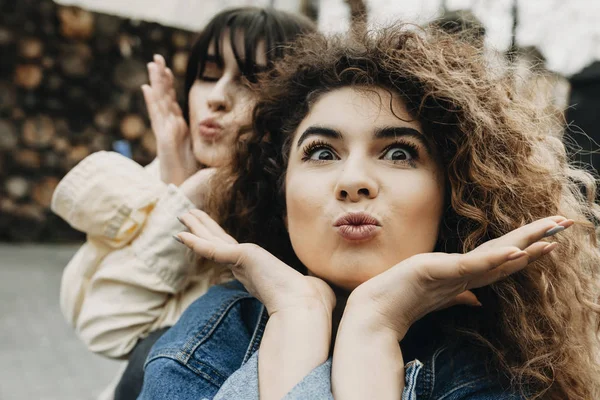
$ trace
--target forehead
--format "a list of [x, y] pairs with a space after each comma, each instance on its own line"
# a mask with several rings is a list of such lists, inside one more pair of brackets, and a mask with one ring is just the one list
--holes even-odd
[[[222, 33], [219, 39], [219, 51], [224, 63], [227, 64], [228, 62], [235, 61], [235, 55], [234, 48], [241, 60], [246, 59], [246, 40], [243, 31], [239, 29], [233, 34], [233, 42], [231, 41], [231, 29], [225, 29]], [[256, 42], [251, 44], [251, 48], [254, 53], [255, 62], [259, 65], [267, 65], [266, 44], [265, 40], [261, 39]], [[216, 41], [214, 37], [209, 44], [207, 53], [210, 55], [216, 55]]]
[[313, 124], [325, 124], [329, 126], [338, 128], [346, 133], [357, 133], [374, 130], [373, 128], [385, 126], [389, 127], [398, 126], [411, 127], [421, 132], [421, 124], [412, 117], [408, 111], [405, 103], [400, 96], [385, 89], [377, 87], [344, 87], [322, 94], [311, 104], [309, 112], [300, 125], [298, 130]]

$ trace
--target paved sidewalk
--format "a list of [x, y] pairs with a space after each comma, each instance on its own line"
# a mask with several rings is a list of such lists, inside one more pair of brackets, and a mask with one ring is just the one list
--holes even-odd
[[62, 317], [59, 306], [59, 289], [62, 270], [78, 246], [48, 245], [33, 245], [23, 246], [0, 244], [0, 400], [81, 400], [94, 399], [115, 376], [120, 364], [88, 352]]

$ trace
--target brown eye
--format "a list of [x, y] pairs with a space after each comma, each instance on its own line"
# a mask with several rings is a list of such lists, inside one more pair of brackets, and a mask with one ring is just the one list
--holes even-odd
[[389, 149], [386, 153], [385, 153], [383, 158], [387, 160], [394, 161], [404, 161], [412, 159], [412, 155], [407, 150], [397, 147]]
[[336, 159], [334, 154], [331, 150], [324, 148], [320, 148], [322, 149], [317, 149], [311, 154], [310, 159], [312, 160], [327, 161]]

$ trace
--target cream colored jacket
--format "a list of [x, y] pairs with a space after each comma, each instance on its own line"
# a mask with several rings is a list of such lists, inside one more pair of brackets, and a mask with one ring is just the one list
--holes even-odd
[[113, 152], [98, 152], [87, 157], [66, 175], [59, 184], [53, 196], [51, 209], [73, 227], [87, 234], [87, 241], [74, 256], [63, 273], [60, 294], [60, 303], [63, 314], [90, 350], [111, 358], [126, 358], [138, 340], [154, 330], [174, 324], [189, 304], [206, 292], [209, 285], [230, 279], [229, 273], [216, 265], [200, 265], [191, 251], [173, 239], [173, 235], [185, 229], [176, 217], [195, 207], [176, 186], [161, 183], [157, 160], [145, 168], [131, 160]]

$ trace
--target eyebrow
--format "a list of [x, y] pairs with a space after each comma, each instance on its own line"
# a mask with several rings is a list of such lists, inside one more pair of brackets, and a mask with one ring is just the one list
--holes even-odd
[[[415, 139], [422, 143], [428, 153], [432, 155], [430, 145], [422, 133], [413, 128], [407, 127], [384, 127], [376, 129], [373, 135], [374, 139], [392, 139], [400, 137], [410, 137]], [[303, 142], [308, 138], [312, 136], [320, 136], [332, 139], [342, 139], [343, 135], [338, 131], [334, 129], [320, 126], [309, 126], [302, 134], [298, 140], [297, 147], [300, 147]]]
[[297, 147], [300, 147], [303, 142], [308, 138], [312, 136], [321, 136], [333, 139], [342, 139], [342, 134], [338, 131], [334, 129], [318, 126], [310, 126], [304, 131], [298, 140]]
[[432, 155], [432, 150], [429, 142], [425, 136], [419, 131], [413, 128], [407, 127], [385, 127], [376, 129], [374, 136], [377, 139], [392, 139], [400, 137], [410, 137], [420, 142], [423, 146], [429, 155]]

